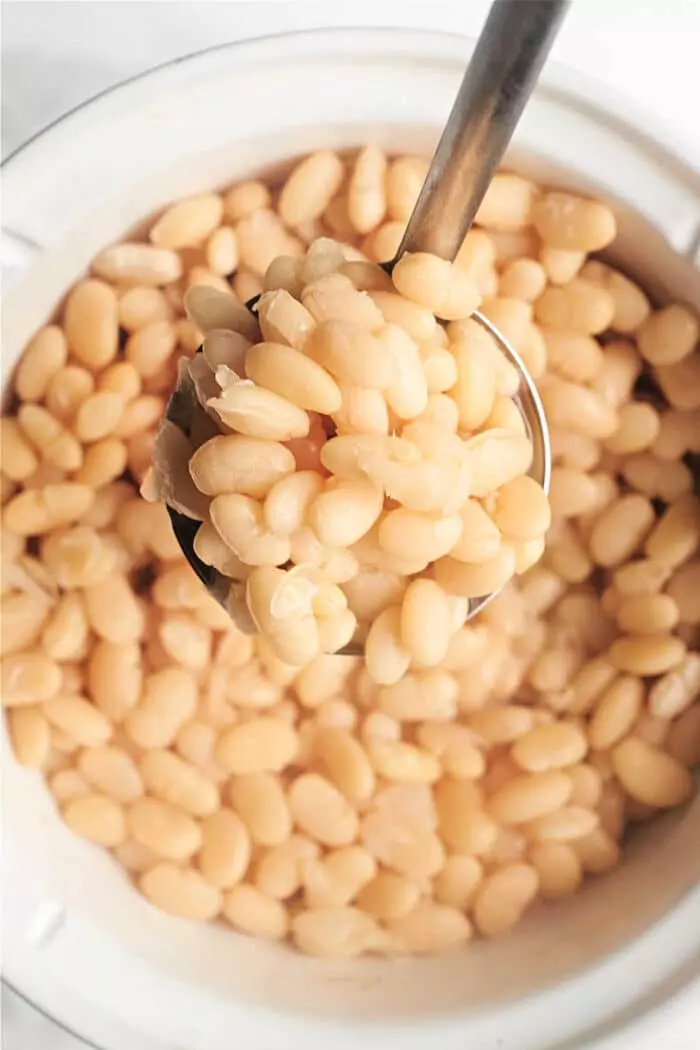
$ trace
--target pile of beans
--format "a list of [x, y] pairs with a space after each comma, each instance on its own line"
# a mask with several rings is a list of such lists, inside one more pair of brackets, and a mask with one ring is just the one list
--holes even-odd
[[[379, 310], [388, 326], [406, 324], [381, 312], [396, 290], [361, 287], [398, 244], [427, 165], [419, 158], [388, 159], [372, 147], [349, 159], [324, 151], [302, 162], [279, 191], [255, 181], [177, 203], [156, 221], [144, 240], [105, 249], [69, 294], [54, 323], [33, 337], [14, 375], [14, 400], [2, 422], [2, 684], [9, 732], [18, 761], [42, 773], [69, 828], [110, 851], [151, 903], [183, 919], [226, 921], [245, 934], [291, 940], [301, 951], [324, 957], [441, 951], [510, 930], [535, 902], [576, 894], [585, 878], [618, 866], [625, 830], [689, 799], [692, 767], [700, 761], [700, 509], [689, 464], [700, 449], [700, 360], [697, 317], [679, 303], [653, 310], [639, 287], [607, 265], [587, 258], [615, 237], [614, 215], [604, 204], [544, 190], [516, 174], [497, 174], [455, 266], [481, 298], [480, 309], [507, 335], [535, 375], [550, 419], [553, 443], [552, 523], [541, 560], [511, 582], [476, 621], [464, 622], [468, 597], [450, 592], [440, 654], [432, 627], [437, 583], [423, 568], [406, 573], [405, 529], [396, 529], [396, 549], [362, 542], [333, 544], [348, 573], [331, 595], [361, 623], [385, 623], [391, 664], [320, 652], [301, 667], [282, 658], [269, 633], [245, 634], [203, 589], [182, 558], [163, 506], [137, 494], [150, 466], [154, 433], [177, 375], [177, 358], [194, 355], [204, 338], [206, 367], [237, 349], [243, 359], [259, 336], [240, 330], [241, 302], [268, 290], [274, 303], [283, 289], [306, 310], [304, 290], [323, 280]], [[429, 402], [417, 415], [447, 442], [484, 424], [465, 425], [457, 385], [464, 341], [452, 337], [445, 303], [423, 305], [398, 288], [431, 327], [431, 339], [415, 335]], [[347, 381], [361, 392], [334, 412], [340, 438], [389, 437], [373, 421], [400, 415], [385, 386], [364, 386], [364, 372]], [[313, 472], [330, 444], [310, 421], [304, 450], [279, 437], [242, 435], [240, 442], [279, 441], [276, 486]], [[518, 520], [498, 523], [500, 496], [472, 494], [484, 541], [512, 544]], [[286, 276], [332, 250], [323, 238], [342, 242], [343, 262], [289, 290]], [[307, 414], [313, 412], [262, 383], [290, 354], [277, 348], [275, 362], [252, 363], [252, 382]], [[205, 334], [185, 315], [184, 299], [192, 297], [223, 311]], [[520, 425], [503, 401], [498, 426], [517, 434]], [[219, 423], [205, 414], [206, 440], [221, 440]], [[307, 526], [308, 562], [323, 541]], [[287, 526], [270, 537], [285, 547], [294, 531]], [[268, 342], [296, 351], [282, 329]], [[435, 322], [435, 313], [448, 321], [445, 345]], [[210, 396], [226, 401], [229, 375], [224, 381]], [[203, 390], [212, 377], [193, 370]]]
[[[302, 667], [321, 653], [335, 653], [357, 637], [364, 639], [367, 670], [378, 684], [394, 684], [412, 667], [434, 668], [445, 658], [451, 635], [463, 625], [470, 600], [494, 592], [539, 561], [552, 516], [542, 487], [528, 475], [533, 447], [515, 400], [520, 376], [484, 327], [470, 317], [481, 298], [470, 276], [458, 266], [424, 253], [405, 254], [394, 268], [393, 283], [375, 262], [345, 259], [343, 246], [334, 239], [318, 238], [301, 258], [280, 255], [268, 268], [255, 320], [228, 292], [194, 286], [185, 294], [185, 308], [204, 336], [204, 352], [186, 364], [192, 408], [188, 438], [170, 421], [156, 435], [156, 469], [149, 488], [201, 522], [193, 545], [201, 560], [233, 580], [224, 602], [240, 628], [263, 634], [280, 660]], [[377, 612], [363, 608], [362, 566], [387, 571], [403, 580], [401, 600]], [[319, 155], [303, 163], [283, 189], [281, 204], [288, 204], [301, 176], [309, 179]], [[452, 319], [448, 329], [437, 323], [436, 315]]]

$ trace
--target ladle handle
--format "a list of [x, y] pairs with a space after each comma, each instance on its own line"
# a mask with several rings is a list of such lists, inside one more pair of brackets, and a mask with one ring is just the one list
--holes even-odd
[[456, 256], [481, 202], [495, 170], [503, 155], [552, 45], [570, 0], [494, 0], [471, 59], [397, 254], [397, 259], [406, 251], [426, 251], [452, 261]]

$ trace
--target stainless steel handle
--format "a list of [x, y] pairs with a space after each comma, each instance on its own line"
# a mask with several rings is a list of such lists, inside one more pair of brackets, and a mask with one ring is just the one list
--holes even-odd
[[502, 157], [551, 47], [570, 0], [495, 0], [484, 25], [396, 257], [407, 251], [427, 251], [449, 260], [455, 258], [479, 207], [495, 169]]

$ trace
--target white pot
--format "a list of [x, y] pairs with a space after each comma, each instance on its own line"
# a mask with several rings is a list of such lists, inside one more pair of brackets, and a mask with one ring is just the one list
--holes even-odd
[[[19, 769], [8, 754], [5, 781], [5, 965], [7, 979], [44, 1010], [106, 1050], [144, 1050], [156, 1046], [194, 1050], [287, 1050], [291, 1047], [400, 1050], [547, 1050], [602, 1045], [675, 994], [699, 995], [700, 867], [700, 801], [639, 834], [618, 873], [591, 882], [575, 900], [538, 911], [504, 941], [477, 943], [458, 955], [424, 960], [321, 963], [218, 927], [193, 925], [163, 916], [140, 898], [106, 854], [74, 838], [59, 822], [40, 777]], [[393, 151], [429, 151], [450, 106], [472, 44], [456, 36], [377, 30], [305, 33], [250, 42], [202, 53], [137, 78], [70, 114], [8, 160], [4, 188], [5, 259], [15, 270], [4, 306], [4, 369], [10, 371], [29, 335], [52, 314], [65, 291], [96, 252], [173, 197], [235, 180], [322, 145], [345, 147], [373, 141]], [[622, 219], [618, 255], [652, 290], [700, 303], [700, 279], [692, 264], [700, 233], [700, 178], [644, 124], [580, 78], [554, 68], [545, 75], [516, 133], [512, 161], [552, 182], [587, 188], [615, 201]]]

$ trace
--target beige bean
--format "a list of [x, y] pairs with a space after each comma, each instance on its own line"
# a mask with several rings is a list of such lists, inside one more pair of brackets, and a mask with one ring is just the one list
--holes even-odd
[[221, 435], [212, 438], [197, 449], [190, 460], [189, 471], [198, 489], [208, 495], [217, 496], [223, 493], [238, 493], [255, 498], [263, 498], [277, 481], [294, 472], [294, 458], [290, 451], [278, 442], [237, 435]]
[[49, 724], [39, 708], [34, 706], [14, 709], [7, 711], [7, 722], [14, 756], [20, 764], [28, 768], [39, 769], [44, 766], [49, 756], [51, 743]]
[[384, 153], [375, 147], [367, 147], [359, 152], [349, 179], [347, 198], [348, 216], [353, 227], [359, 233], [367, 233], [375, 228], [384, 218], [387, 207], [386, 179], [387, 173], [387, 162]]
[[692, 411], [700, 408], [700, 355], [697, 351], [688, 355], [680, 361], [672, 365], [657, 366], [655, 374], [658, 383], [671, 406], [676, 409]]
[[268, 771], [279, 771], [292, 762], [298, 748], [298, 738], [294, 729], [281, 720], [270, 716], [260, 716], [250, 721], [235, 725], [221, 737], [215, 749], [215, 757], [220, 764], [230, 772], [238, 775]]
[[143, 629], [143, 612], [133, 591], [125, 576], [114, 574], [84, 588], [84, 594], [86, 614], [91, 627], [101, 638], [114, 644], [125, 644], [136, 640], [141, 636]]
[[485, 226], [495, 230], [518, 231], [529, 225], [532, 206], [538, 191], [534, 183], [512, 173], [499, 172], [494, 175], [477, 213], [476, 222], [481, 226]]
[[203, 840], [198, 860], [200, 870], [208, 883], [223, 889], [229, 888], [242, 880], [250, 864], [251, 844], [249, 835], [245, 825], [239, 816], [230, 810], [224, 808], [206, 817], [202, 823]]
[[[410, 655], [413, 666], [436, 667], [446, 655], [450, 635], [451, 613], [448, 599], [441, 587], [433, 581], [425, 579], [411, 581], [407, 588], [401, 608], [401, 641], [404, 648]], [[401, 511], [393, 511], [393, 515], [401, 514]], [[380, 543], [382, 536], [383, 524], [380, 533]]]
[[292, 822], [289, 806], [279, 779], [271, 773], [263, 772], [233, 777], [230, 782], [229, 790], [231, 805], [244, 822], [254, 843], [267, 846], [276, 846], [286, 841], [291, 834]]
[[185, 861], [200, 849], [203, 841], [200, 825], [193, 819], [174, 807], [160, 800], [144, 797], [132, 803], [127, 812], [127, 822], [129, 833], [141, 844], [147, 847], [160, 857], [175, 861]]
[[193, 766], [170, 751], [155, 749], [147, 752], [143, 757], [140, 764], [140, 771], [146, 788], [151, 794], [176, 808], [194, 816], [205, 816], [214, 812], [219, 807], [219, 793], [216, 785]]
[[435, 897], [438, 903], [456, 908], [462, 912], [468, 909], [473, 900], [483, 877], [483, 866], [477, 858], [469, 856], [457, 856], [448, 857], [444, 867], [436, 877], [434, 883]]
[[687, 769], [669, 755], [639, 739], [630, 737], [615, 748], [612, 754], [613, 767], [625, 791], [635, 799], [654, 808], [663, 808], [678, 805], [687, 799], [692, 791], [692, 780]]
[[159, 863], [144, 872], [140, 877], [138, 884], [141, 891], [150, 902], [163, 911], [180, 918], [198, 921], [208, 921], [216, 917], [222, 909], [221, 892], [209, 883], [193, 868], [184, 868], [168, 863]]
[[380, 613], [371, 626], [365, 641], [365, 658], [368, 671], [372, 678], [380, 684], [389, 685], [399, 680], [407, 670], [410, 662], [410, 653], [403, 647], [401, 632], [401, 608], [393, 605]]
[[526, 259], [516, 259], [511, 261], [504, 267], [499, 280], [499, 296], [531, 303], [544, 291], [547, 281], [547, 275], [542, 264], [534, 260]]
[[62, 817], [73, 832], [81, 837], [108, 847], [115, 847], [126, 838], [127, 830], [126, 821], [123, 809], [118, 803], [104, 795], [92, 794], [68, 800], [62, 810]]
[[644, 686], [639, 678], [624, 675], [617, 678], [602, 694], [597, 702], [588, 727], [589, 740], [592, 747], [599, 750], [607, 750], [626, 736], [631, 730], [642, 708], [644, 697]]
[[48, 484], [40, 489], [26, 490], [13, 498], [5, 507], [4, 522], [9, 530], [21, 536], [36, 536], [70, 523], [83, 516], [89, 509], [94, 500], [94, 491], [84, 484], [68, 483]]
[[554, 285], [566, 285], [580, 272], [586, 257], [584, 252], [571, 249], [554, 248], [547, 244], [542, 244], [539, 254], [539, 259], [546, 271], [549, 281]]
[[294, 682], [294, 690], [301, 704], [309, 708], [318, 708], [326, 700], [334, 697], [343, 692], [349, 677], [357, 664], [353, 657], [319, 655], [298, 673]]
[[419, 899], [419, 890], [418, 885], [401, 873], [390, 871], [381, 871], [359, 891], [356, 904], [364, 912], [379, 920], [387, 921], [401, 918], [413, 910]]
[[557, 770], [513, 777], [497, 790], [489, 799], [488, 808], [490, 814], [501, 823], [509, 824], [523, 824], [554, 811], [567, 802], [572, 790], [572, 785], [566, 774]]
[[615, 454], [628, 455], [645, 450], [652, 446], [659, 433], [660, 427], [660, 418], [658, 413], [649, 403], [633, 401], [621, 407], [618, 419], [618, 429], [606, 442], [606, 447]]
[[[131, 333], [147, 325], [164, 321], [173, 321], [173, 308], [165, 295], [159, 289], [144, 284], [129, 288], [119, 297], [119, 319], [120, 327]], [[179, 265], [179, 257], [175, 256]], [[112, 368], [118, 367], [113, 364]]]
[[318, 731], [314, 738], [313, 748], [324, 772], [345, 797], [351, 800], [362, 800], [370, 798], [375, 788], [375, 775], [365, 750], [351, 734], [340, 728], [325, 728]]
[[438, 814], [440, 834], [445, 843], [456, 853], [483, 857], [493, 847], [498, 835], [498, 825], [482, 808], [482, 793], [471, 781], [443, 779], [434, 789], [436, 806]]
[[573, 895], [579, 888], [582, 881], [582, 869], [580, 860], [571, 846], [564, 842], [539, 842], [530, 848], [528, 856], [530, 862], [537, 872], [539, 880], [539, 894], [545, 900], [558, 900]]
[[649, 693], [648, 706], [652, 715], [665, 719], [675, 719], [689, 708], [696, 696], [700, 696], [700, 653], [689, 653], [680, 665], [653, 684]]
[[584, 434], [592, 438], [603, 439], [610, 437], [617, 430], [618, 420], [616, 412], [597, 392], [581, 385], [549, 376], [541, 392], [543, 403], [550, 425], [557, 427], [569, 428], [575, 432]]
[[692, 494], [686, 494], [678, 498], [664, 513], [648, 536], [644, 548], [648, 557], [667, 565], [676, 566], [688, 559], [700, 546], [700, 500]]
[[[700, 623], [700, 561], [695, 560], [680, 566], [674, 573], [666, 589], [667, 593], [674, 601], [679, 611], [679, 618], [682, 623], [695, 624]], [[663, 566], [665, 572], [668, 566]]]
[[429, 308], [420, 305], [407, 298], [392, 292], [377, 291], [370, 293], [370, 298], [379, 309], [387, 323], [396, 325], [404, 330], [410, 338], [419, 343], [435, 337], [437, 330], [435, 317]]
[[246, 357], [246, 374], [259, 385], [282, 395], [299, 407], [328, 414], [337, 411], [341, 405], [341, 395], [337, 384], [325, 370], [295, 349], [278, 343], [263, 343], [250, 348]]
[[423, 902], [405, 916], [391, 920], [388, 925], [391, 932], [397, 938], [402, 949], [418, 954], [431, 954], [455, 949], [466, 942], [471, 936], [471, 924], [459, 909], [439, 903]]
[[539, 879], [536, 868], [523, 862], [506, 865], [486, 877], [477, 893], [474, 905], [474, 917], [477, 928], [484, 936], [493, 937], [505, 933], [517, 922], [536, 896], [539, 888]]
[[646, 676], [663, 674], [674, 669], [682, 663], [686, 653], [686, 646], [680, 638], [669, 635], [637, 635], [618, 638], [611, 646], [608, 655], [610, 662], [620, 671], [635, 675]]
[[65, 733], [78, 744], [87, 747], [103, 745], [112, 736], [112, 725], [102, 713], [84, 698], [79, 696], [59, 695], [47, 700], [44, 704], [43, 710], [46, 717], [51, 724]]
[[271, 939], [282, 939], [288, 931], [288, 915], [283, 905], [276, 899], [267, 895], [257, 887], [247, 883], [239, 883], [225, 894], [223, 902], [223, 913], [225, 918], [237, 929], [244, 933]]
[[2, 664], [2, 700], [5, 707], [16, 707], [43, 702], [56, 695], [61, 688], [63, 676], [60, 667], [41, 652], [24, 652], [4, 657]]
[[643, 357], [651, 364], [657, 366], [673, 365], [689, 355], [697, 342], [700, 331], [700, 324], [697, 317], [687, 308], [679, 304], [671, 304], [654, 312], [647, 317], [638, 329], [637, 336], [638, 347]]
[[248, 215], [255, 210], [268, 208], [270, 201], [270, 193], [267, 187], [261, 182], [257, 180], [249, 180], [237, 184], [224, 195], [224, 210], [226, 217], [234, 222]]
[[415, 738], [419, 744], [434, 753], [439, 757], [445, 773], [458, 778], [478, 779], [484, 774], [486, 767], [485, 759], [471, 730], [465, 726], [453, 722], [427, 721], [418, 726]]
[[269, 343], [286, 345], [301, 350], [305, 345], [309, 334], [315, 325], [314, 316], [284, 288], [263, 293], [258, 303], [258, 317], [263, 337]]
[[26, 439], [16, 420], [5, 417], [0, 420], [2, 449], [2, 469], [5, 475], [13, 481], [20, 482], [31, 476], [37, 469], [39, 461], [30, 443]]
[[558, 373], [565, 379], [578, 383], [585, 383], [594, 379], [602, 369], [605, 355], [593, 337], [545, 327], [542, 331], [546, 351], [548, 367]]
[[499, 528], [480, 503], [473, 499], [468, 499], [459, 511], [462, 522], [462, 534], [456, 543], [449, 552], [451, 558], [461, 562], [474, 563], [478, 564], [490, 560], [498, 555], [502, 543]]
[[265, 388], [252, 383], [242, 382], [227, 387], [218, 398], [209, 398], [208, 404], [228, 427], [251, 437], [280, 441], [288, 441], [294, 438], [306, 437], [309, 432], [310, 421], [307, 413], [287, 399]]
[[356, 542], [370, 529], [381, 513], [383, 502], [383, 492], [369, 482], [349, 481], [334, 479], [326, 483], [324, 491], [318, 495], [309, 508], [309, 523], [322, 543], [332, 546], [350, 546]]
[[22, 402], [31, 402], [40, 401], [44, 396], [52, 378], [65, 366], [67, 358], [67, 342], [63, 331], [58, 325], [48, 325], [37, 332], [26, 347], [18, 364], [14, 379], [15, 391]]
[[112, 745], [105, 745], [84, 749], [78, 756], [77, 769], [87, 782], [105, 795], [121, 803], [132, 802], [144, 793], [144, 785], [138, 769], [130, 755], [122, 748]]
[[435, 580], [447, 593], [468, 598], [478, 598], [500, 590], [512, 577], [516, 569], [514, 548], [503, 544], [494, 556], [479, 563], [468, 564], [449, 557], [440, 558], [434, 565]]
[[612, 210], [602, 202], [578, 197], [561, 192], [549, 192], [532, 205], [531, 220], [538, 233], [547, 244], [560, 249], [586, 252], [599, 251], [613, 241], [617, 232], [615, 216]]
[[517, 740], [511, 751], [513, 758], [520, 767], [531, 772], [541, 772], [570, 766], [581, 761], [587, 752], [587, 743], [585, 735], [575, 724], [564, 722], [556, 722], [535, 727]]
[[427, 253], [406, 253], [396, 265], [392, 277], [396, 290], [410, 300], [431, 310], [436, 316], [449, 320], [457, 320], [469, 317], [479, 305], [480, 297], [467, 273], [452, 264]]
[[104, 641], [98, 641], [91, 650], [87, 667], [87, 677], [89, 693], [96, 706], [112, 721], [118, 723], [122, 721], [127, 713], [135, 707], [141, 695], [142, 675], [141, 651], [137, 643], [115, 644]]
[[309, 509], [314, 500], [321, 492], [323, 485], [323, 478], [315, 471], [299, 471], [276, 481], [266, 495], [263, 510], [265, 523], [269, 529], [279, 535], [291, 535], [303, 526], [306, 522]]
[[292, 835], [287, 841], [266, 851], [260, 859], [255, 869], [255, 885], [266, 894], [278, 900], [286, 900], [301, 889], [303, 868], [306, 861], [317, 859], [320, 853], [318, 844], [301, 835]]
[[597, 814], [586, 808], [575, 806], [566, 806], [553, 812], [544, 815], [527, 824], [523, 830], [528, 838], [540, 842], [572, 842], [588, 835], [598, 826], [599, 818]]
[[613, 572], [613, 584], [619, 595], [623, 597], [629, 597], [655, 594], [664, 586], [672, 571], [670, 566], [648, 559], [641, 559], [628, 562], [618, 568]]
[[445, 859], [443, 845], [434, 831], [409, 814], [402, 814], [385, 810], [372, 812], [363, 818], [361, 828], [361, 838], [364, 845], [376, 859], [387, 867], [414, 880], [432, 877], [441, 870]]
[[696, 702], [684, 711], [671, 725], [666, 742], [666, 749], [672, 757], [687, 767], [692, 769], [700, 760], [700, 704]]
[[392, 355], [374, 336], [361, 326], [349, 321], [325, 321], [310, 333], [304, 351], [317, 363], [341, 381], [374, 389], [385, 389], [391, 386], [394, 379], [394, 364]]
[[97, 441], [85, 450], [83, 463], [74, 476], [77, 483], [86, 485], [94, 489], [99, 489], [117, 479], [125, 470], [127, 463], [127, 449], [123, 442], [113, 438], [107, 438]]
[[371, 881], [377, 872], [376, 862], [372, 855], [360, 846], [348, 846], [331, 851], [323, 859], [308, 858], [302, 862], [302, 870], [305, 905], [313, 908], [342, 906], [350, 903], [367, 883]]
[[495, 502], [493, 517], [495, 524], [503, 533], [525, 540], [534, 539], [542, 535], [548, 530], [551, 520], [551, 513], [548, 499], [540, 485], [533, 478], [522, 475], [506, 483], [498, 492]]
[[245, 564], [282, 564], [288, 560], [290, 555], [289, 541], [286, 537], [276, 536], [264, 527], [262, 509], [259, 503], [249, 497], [238, 494], [225, 494], [214, 497], [210, 507], [211, 520], [224, 541]]
[[331, 959], [341, 959], [350, 958], [379, 947], [385, 944], [385, 936], [372, 918], [354, 907], [315, 908], [301, 911], [293, 919], [291, 925], [292, 940], [298, 949], [308, 955]]
[[339, 790], [324, 777], [313, 773], [307, 773], [297, 777], [289, 788], [288, 795], [290, 809], [295, 823], [312, 838], [327, 846], [341, 846], [348, 845], [356, 838], [358, 830], [358, 820], [356, 814]]
[[[635, 494], [625, 494], [608, 506], [597, 519], [590, 537], [590, 551], [596, 563], [608, 568], [617, 566], [626, 561], [643, 542], [654, 522], [655, 515], [651, 503], [643, 497]], [[658, 532], [656, 528], [650, 536]]]
[[425, 158], [412, 156], [403, 156], [395, 159], [391, 162], [386, 175], [386, 187], [388, 210], [392, 219], [402, 222], [407, 222], [413, 209], [426, 176], [428, 168], [428, 164]]
[[515, 477], [528, 471], [532, 460], [532, 445], [525, 435], [508, 430], [494, 428], [475, 435], [465, 442], [464, 451], [470, 482], [471, 495], [479, 497], [484, 496], [497, 489], [501, 488]]
[[63, 471], [73, 471], [80, 467], [83, 457], [80, 445], [75, 436], [59, 422], [59, 420], [43, 407], [31, 404], [24, 404], [19, 409], [17, 419], [24, 434], [46, 460]]
[[649, 634], [668, 633], [677, 625], [679, 618], [679, 612], [674, 600], [667, 595], [653, 594], [642, 594], [628, 597], [620, 602], [616, 614], [616, 618], [619, 626], [624, 632], [634, 634]]
[[336, 153], [330, 150], [322, 150], [308, 156], [296, 166], [288, 177], [282, 189], [278, 206], [281, 217], [288, 226], [294, 226], [319, 218], [339, 189], [344, 175], [343, 163]]
[[151, 242], [159, 247], [177, 250], [197, 245], [203, 242], [221, 222], [223, 211], [223, 201], [219, 196], [212, 194], [205, 194], [186, 198], [169, 207], [151, 229], [149, 234]]
[[72, 356], [91, 371], [98, 371], [114, 360], [118, 351], [118, 303], [116, 294], [112, 288], [101, 280], [88, 279], [77, 284], [70, 293], [66, 303], [64, 315], [64, 327], [68, 348]]
[[[144, 683], [142, 700], [134, 710], [126, 709], [125, 730], [138, 746], [144, 749], [163, 747], [172, 744], [181, 726], [195, 713], [197, 698], [197, 688], [194, 676], [182, 667], [165, 667], [148, 676]], [[104, 652], [98, 672], [103, 676], [106, 668], [110, 667], [119, 655], [116, 649]], [[109, 695], [106, 683], [103, 687], [106, 701], [113, 710], [115, 701], [123, 703], [123, 697], [114, 698]], [[130, 686], [133, 690], [140, 677], [140, 666], [132, 669]], [[123, 709], [120, 717], [125, 718]]]

